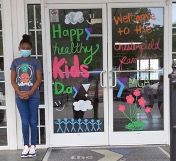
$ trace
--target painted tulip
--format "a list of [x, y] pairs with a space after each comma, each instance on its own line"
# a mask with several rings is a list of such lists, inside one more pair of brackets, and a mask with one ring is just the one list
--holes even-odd
[[151, 113], [151, 108], [150, 107], [146, 107], [145, 112], [147, 113]]
[[144, 108], [146, 104], [146, 102], [144, 98], [142, 96], [138, 101], [139, 105]]
[[127, 96], [126, 97], [127, 103], [129, 104], [133, 104], [134, 100], [134, 97], [131, 95]]
[[136, 91], [135, 89], [133, 93], [134, 95], [134, 96], [138, 97], [138, 96], [142, 95], [141, 94], [140, 90], [136, 89]]
[[119, 109], [120, 112], [124, 112], [126, 109], [127, 108], [123, 105], [119, 105], [118, 109]]

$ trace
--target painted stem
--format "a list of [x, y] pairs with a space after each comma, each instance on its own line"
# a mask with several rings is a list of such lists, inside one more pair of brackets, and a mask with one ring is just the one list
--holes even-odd
[[[136, 106], [136, 110], [134, 114], [135, 115], [136, 115], [138, 111], [138, 108]], [[136, 118], [136, 120], [137, 120], [137, 119]]]
[[133, 121], [124, 111], [123, 113], [127, 119], [129, 119], [132, 123]]
[[[137, 100], [137, 96], [136, 95], [135, 104], [133, 108], [133, 115], [134, 117], [137, 111], [137, 105], [136, 104]], [[136, 118], [136, 117], [135, 116], [135, 118]]]
[[131, 110], [132, 106], [131, 104], [130, 107], [130, 112], [129, 116], [131, 119], [132, 115], [132, 108]]

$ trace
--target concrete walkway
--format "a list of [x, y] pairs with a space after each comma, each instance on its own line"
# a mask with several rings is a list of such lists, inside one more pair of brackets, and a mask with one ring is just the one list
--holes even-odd
[[165, 146], [160, 147], [154, 146], [149, 147], [149, 146], [145, 147], [139, 146], [141, 147], [87, 147], [59, 148], [39, 149], [37, 150], [38, 154], [37, 157], [33, 158], [25, 158], [21, 159], [20, 156], [21, 150], [11, 151], [0, 151], [0, 161], [53, 161], [170, 161], [169, 154], [169, 147]]
[[42, 161], [47, 151], [47, 149], [38, 149], [37, 152], [37, 156], [34, 158], [27, 158], [23, 159], [25, 158], [22, 159], [20, 156], [20, 155], [22, 151], [23, 150], [16, 150], [2, 151], [4, 150], [0, 151], [0, 161]]

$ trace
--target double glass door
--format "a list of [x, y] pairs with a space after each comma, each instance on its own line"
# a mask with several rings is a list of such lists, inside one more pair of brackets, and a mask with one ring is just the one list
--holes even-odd
[[164, 91], [169, 92], [164, 87], [165, 83], [164, 79], [165, 71], [164, 61], [166, 46], [163, 39], [167, 37], [165, 30], [166, 16], [166, 9], [165, 4], [134, 4], [116, 4], [48, 4], [46, 12], [47, 19], [46, 24], [47, 28], [46, 32], [47, 38], [48, 86], [49, 113], [50, 131], [50, 144], [53, 146], [64, 146], [119, 145], [156, 144], [163, 144], [167, 142], [166, 134], [168, 129], [163, 125], [167, 123], [164, 119], [164, 110], [164, 104], [168, 104], [168, 99], [164, 99]]

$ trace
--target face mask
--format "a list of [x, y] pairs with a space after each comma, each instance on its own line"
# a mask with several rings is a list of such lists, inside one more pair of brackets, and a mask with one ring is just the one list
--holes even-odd
[[27, 57], [31, 55], [31, 50], [20, 50], [20, 53], [21, 57]]

